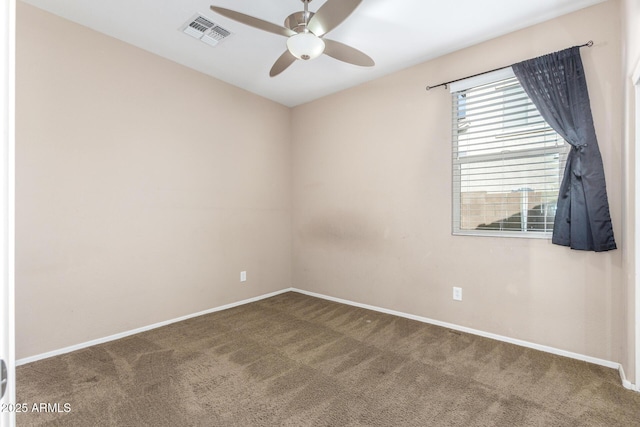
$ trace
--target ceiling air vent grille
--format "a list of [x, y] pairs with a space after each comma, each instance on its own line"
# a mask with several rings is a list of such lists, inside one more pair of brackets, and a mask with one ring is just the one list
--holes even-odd
[[223, 28], [201, 15], [197, 14], [180, 28], [185, 33], [200, 40], [205, 43], [212, 46], [216, 45], [225, 38], [231, 35], [231, 32]]
[[201, 39], [204, 42], [211, 45], [215, 45], [222, 40], [232, 34], [227, 30], [217, 25], [209, 31], [205, 33]]

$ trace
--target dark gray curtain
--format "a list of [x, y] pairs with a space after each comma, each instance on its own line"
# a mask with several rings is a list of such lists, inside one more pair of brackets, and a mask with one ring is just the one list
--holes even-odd
[[616, 249], [611, 221], [602, 160], [596, 137], [582, 61], [579, 47], [573, 47], [565, 50], [515, 64], [512, 67], [517, 78], [544, 118], [554, 130], [564, 138], [572, 147], [569, 154], [558, 198], [552, 242], [561, 245], [580, 250], [604, 251]]

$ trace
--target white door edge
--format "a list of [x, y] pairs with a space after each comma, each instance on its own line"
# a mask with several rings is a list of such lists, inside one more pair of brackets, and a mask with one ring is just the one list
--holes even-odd
[[1, 58], [0, 75], [0, 162], [0, 316], [0, 356], [7, 364], [7, 387], [1, 402], [7, 404], [0, 413], [0, 427], [15, 427], [15, 412], [11, 410], [11, 404], [15, 402], [15, 362], [14, 293], [14, 210], [15, 132], [15, 16], [16, 0], [1, 1], [0, 18], [2, 23], [0, 33], [0, 54]]

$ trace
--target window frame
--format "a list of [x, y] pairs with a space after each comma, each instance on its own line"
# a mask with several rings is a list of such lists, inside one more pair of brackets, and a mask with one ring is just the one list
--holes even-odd
[[[473, 236], [542, 239], [550, 239], [552, 235], [552, 229], [545, 231], [534, 231], [489, 229], [485, 230], [471, 229], [462, 229], [462, 179], [456, 179], [456, 167], [460, 168], [460, 165], [493, 160], [502, 160], [505, 154], [481, 154], [472, 161], [466, 161], [460, 162], [460, 156], [456, 157], [455, 153], [459, 153], [456, 139], [457, 125], [455, 121], [459, 119], [459, 114], [452, 105], [451, 123], [452, 127], [451, 139], [452, 159], [452, 218], [451, 231], [453, 236]], [[449, 84], [452, 104], [454, 95], [458, 92], [516, 77], [510, 66], [498, 70]], [[516, 152], [506, 156], [514, 158], [535, 157], [536, 151], [539, 157], [543, 154], [553, 154], [553, 151], [543, 148], [534, 148]], [[558, 186], [559, 188], [566, 163], [566, 157], [569, 151], [569, 146], [566, 142], [557, 148], [557, 153], [560, 157], [560, 173]], [[465, 116], [469, 111], [465, 101]], [[460, 172], [457, 177], [462, 177]]]

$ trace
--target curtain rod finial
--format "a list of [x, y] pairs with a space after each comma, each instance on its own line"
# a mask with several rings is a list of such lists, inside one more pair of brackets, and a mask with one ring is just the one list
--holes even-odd
[[589, 40], [586, 44], [587, 47], [592, 47], [594, 43], [593, 42], [592, 40]]

